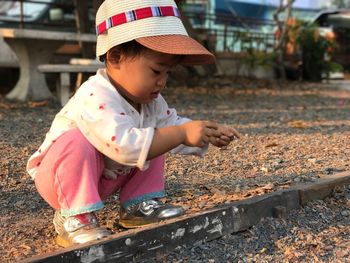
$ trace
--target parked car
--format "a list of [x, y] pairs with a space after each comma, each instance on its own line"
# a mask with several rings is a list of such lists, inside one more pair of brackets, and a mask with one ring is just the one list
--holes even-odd
[[0, 23], [3, 24], [19, 23], [21, 20], [21, 9], [23, 14], [22, 19], [23, 17], [23, 22], [32, 22], [37, 21], [43, 18], [46, 14], [50, 7], [50, 4], [55, 0], [42, 1], [38, 1], [38, 3], [28, 3], [24, 2], [22, 7], [20, 1], [5, 1], [0, 1]]
[[328, 10], [320, 12], [315, 18], [313, 22], [319, 26], [320, 35], [333, 34], [337, 44], [337, 48], [333, 56], [333, 60], [342, 65], [346, 69], [350, 69], [350, 9], [336, 9], [332, 10]]
[[[3, 0], [0, 3], [0, 27], [19, 27], [19, 25], [23, 26], [26, 28], [30, 28], [65, 31], [76, 31], [76, 25], [75, 10], [73, 1], [69, 0], [36, 0], [34, 3], [26, 0], [21, 1]], [[92, 26], [94, 23], [94, 12], [92, 6], [92, 0], [88, 1], [89, 7], [88, 13], [89, 20]], [[94, 28], [90, 28], [93, 32]]]
[[[75, 9], [72, 0], [37, 0], [33, 1], [25, 0], [20, 1], [8, 0], [0, 0], [0, 28], [14, 28], [39, 29], [53, 31], [69, 31], [73, 32], [77, 31], [76, 22]], [[0, 42], [0, 68], [13, 67], [18, 67], [17, 58], [1, 37]], [[79, 56], [80, 50], [79, 44], [67, 43], [57, 52], [60, 54], [70, 54]], [[91, 33], [95, 33], [94, 20], [93, 0], [88, 0], [88, 11], [91, 29], [90, 28]]]
[[[344, 77], [343, 71], [350, 69], [350, 10], [346, 9], [330, 9], [326, 10], [322, 10], [306, 21], [305, 21], [307, 25], [316, 25], [319, 35], [328, 39], [329, 40], [334, 41], [336, 48], [329, 48], [329, 54], [331, 54], [331, 61], [337, 63], [339, 66], [335, 73], [331, 71], [329, 76], [323, 75], [322, 78], [341, 79]], [[287, 52], [286, 61], [286, 65], [287, 77], [294, 79], [305, 77], [307, 80], [310, 77], [314, 77], [315, 72], [312, 72], [305, 74], [308, 70], [304, 64], [303, 50], [295, 44], [295, 38], [292, 43], [288, 43], [287, 46], [292, 48], [293, 52]], [[326, 60], [330, 58], [327, 50], [327, 53], [324, 58]]]

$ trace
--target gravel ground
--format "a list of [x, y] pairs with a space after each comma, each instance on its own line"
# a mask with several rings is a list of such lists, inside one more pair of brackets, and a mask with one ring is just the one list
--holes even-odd
[[142, 262], [221, 262], [323, 262], [350, 262], [350, 187], [338, 189], [332, 197], [325, 200], [318, 200], [311, 202], [306, 206], [299, 210], [294, 210], [290, 212], [287, 219], [282, 219], [268, 218], [264, 219], [257, 225], [246, 231], [236, 234], [230, 235], [226, 235], [219, 239], [209, 242], [197, 244], [190, 247], [183, 246], [177, 248], [170, 254], [147, 260]]
[[[293, 83], [276, 84], [272, 82], [246, 80], [212, 79], [190, 87], [170, 87], [163, 93], [169, 104], [177, 109], [179, 114], [196, 119], [209, 119], [232, 125], [242, 133], [243, 137], [224, 149], [210, 147], [205, 159], [168, 155], [166, 167], [168, 201], [185, 207], [187, 213], [201, 211], [223, 203], [238, 200], [288, 187], [296, 183], [313, 181], [320, 177], [349, 169], [350, 148], [348, 143], [350, 132], [350, 92], [327, 87], [319, 84]], [[287, 220], [267, 219], [248, 231], [203, 244], [197, 244], [190, 248], [179, 247], [172, 254], [152, 260], [175, 262], [283, 262], [294, 261], [349, 262], [350, 245], [349, 240], [350, 196], [348, 188], [337, 190], [333, 197], [323, 201], [316, 201], [300, 210], [292, 211]], [[0, 179], [0, 262], [10, 262], [61, 249], [54, 243], [54, 232], [52, 224], [53, 211], [37, 194], [33, 183], [25, 171], [25, 165], [28, 158], [39, 146], [59, 107], [57, 103], [50, 101], [38, 103], [31, 102], [21, 103], [9, 102], [0, 97], [0, 152], [1, 158]], [[117, 224], [119, 206], [117, 195], [106, 200], [106, 207], [98, 213], [101, 224], [116, 232], [124, 231]]]

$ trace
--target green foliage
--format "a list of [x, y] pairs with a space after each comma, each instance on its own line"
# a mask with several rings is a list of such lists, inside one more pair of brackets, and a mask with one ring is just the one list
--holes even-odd
[[336, 68], [335, 63], [332, 62], [332, 55], [337, 47], [334, 37], [330, 35], [321, 35], [317, 26], [317, 25], [312, 24], [310, 25], [300, 25], [298, 28], [294, 29], [296, 33], [296, 40], [299, 45], [302, 52], [303, 60], [303, 78], [307, 80], [316, 81], [320, 81], [323, 75], [329, 76], [330, 72], [333, 72]]
[[268, 67], [272, 66], [275, 60], [275, 54], [267, 52], [263, 49], [267, 44], [267, 39], [263, 37], [259, 37], [255, 36], [248, 31], [238, 31], [234, 33], [235, 42], [241, 43], [241, 50], [244, 55], [242, 59], [242, 64], [247, 65], [251, 70], [257, 66]]
[[186, 0], [175, 0], [176, 3], [180, 10], [181, 8], [182, 10], [182, 7], [186, 4]]
[[349, 7], [349, 5], [348, 1], [344, 0], [333, 0], [332, 3], [333, 5], [339, 8], [345, 8]]
[[262, 52], [250, 47], [245, 50], [246, 54], [243, 63], [248, 65], [251, 68], [255, 68], [253, 67], [258, 66], [267, 67], [273, 65], [274, 62], [276, 58], [275, 59], [275, 54], [273, 53]]

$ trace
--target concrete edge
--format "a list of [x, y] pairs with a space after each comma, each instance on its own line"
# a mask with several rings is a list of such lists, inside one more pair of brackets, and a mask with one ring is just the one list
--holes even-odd
[[312, 200], [323, 199], [330, 195], [333, 191], [335, 187], [340, 187], [346, 185], [350, 185], [350, 170], [325, 177], [315, 182], [297, 185], [285, 190], [279, 190], [275, 192], [235, 202], [189, 216], [187, 215], [158, 224], [154, 224], [146, 227], [115, 234], [108, 238], [101, 241], [88, 244], [81, 246], [76, 246], [50, 253], [26, 259], [20, 262], [131, 262], [138, 259], [144, 259], [156, 256], [160, 254], [172, 251], [175, 247], [185, 245], [191, 245], [215, 239], [227, 234], [243, 231], [258, 223], [262, 218], [269, 217], [285, 217], [288, 211], [299, 208]]

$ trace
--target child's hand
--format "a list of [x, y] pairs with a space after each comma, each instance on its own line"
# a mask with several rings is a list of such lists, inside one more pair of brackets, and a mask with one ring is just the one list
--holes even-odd
[[241, 136], [238, 131], [231, 127], [226, 125], [222, 125], [218, 124], [218, 131], [220, 132], [220, 136], [216, 137], [211, 137], [210, 139], [210, 143], [214, 145], [214, 146], [221, 147], [227, 146], [232, 140], [240, 138]]
[[180, 126], [182, 129], [184, 133], [184, 140], [183, 144], [189, 146], [204, 147], [207, 143], [211, 142], [212, 138], [221, 138], [219, 137], [223, 134], [218, 129], [218, 124], [208, 121], [190, 121]]

